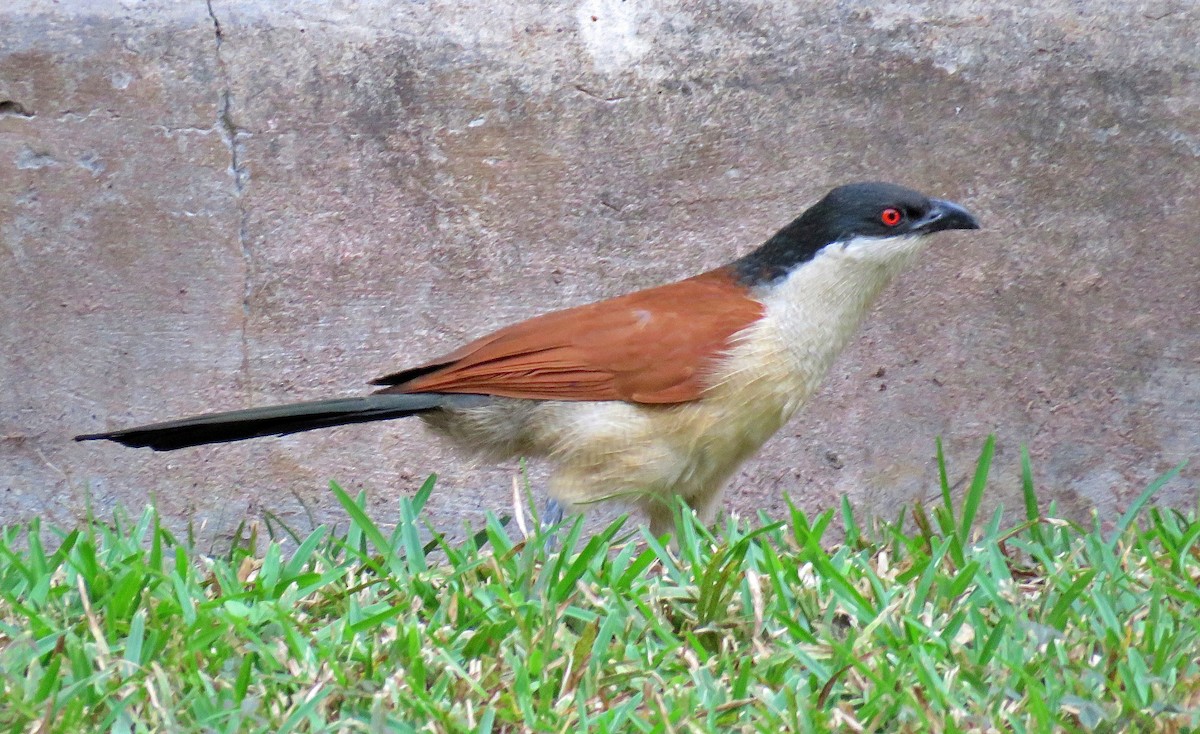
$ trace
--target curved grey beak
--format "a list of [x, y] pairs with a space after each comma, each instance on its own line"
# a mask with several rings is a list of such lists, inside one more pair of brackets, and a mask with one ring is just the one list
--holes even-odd
[[979, 229], [980, 225], [975, 216], [961, 206], [953, 202], [933, 199], [932, 206], [926, 215], [913, 224], [913, 229], [927, 233], [953, 229]]

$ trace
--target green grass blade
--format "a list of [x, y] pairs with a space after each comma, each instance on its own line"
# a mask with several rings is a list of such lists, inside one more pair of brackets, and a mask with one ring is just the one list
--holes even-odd
[[935, 440], [936, 452], [936, 463], [938, 471], [939, 486], [942, 498], [943, 507], [953, 516], [954, 510], [955, 505], [951, 493], [952, 489], [948, 477], [947, 467], [942, 439], [939, 435]]
[[[365, 498], [362, 494], [358, 499], [351, 498], [336, 482], [330, 482], [330, 488], [338, 502], [346, 513], [350, 516], [352, 524], [375, 548], [383, 557], [384, 563], [390, 566], [396, 561], [395, 554], [386, 537], [375, 523], [367, 514], [364, 508]], [[369, 557], [363, 557], [364, 562], [371, 562]]]
[[978, 460], [975, 473], [964, 500], [959, 535], [960, 543], [965, 547], [970, 544], [971, 532], [986, 486], [995, 446], [995, 434], [987, 436]]
[[424, 508], [435, 487], [438, 477], [436, 473], [431, 473], [414, 495], [411, 500], [412, 506], [415, 513], [420, 513]]
[[1156, 479], [1140, 494], [1123, 514], [1116, 524], [1116, 528], [1109, 542], [1109, 548], [1115, 548], [1118, 541], [1125, 533], [1148, 502], [1169, 482], [1178, 476], [1186, 466], [1188, 462], [1183, 462], [1166, 473]]

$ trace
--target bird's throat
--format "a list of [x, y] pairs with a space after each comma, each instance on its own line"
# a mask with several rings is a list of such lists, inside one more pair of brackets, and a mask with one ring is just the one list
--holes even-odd
[[922, 247], [924, 238], [913, 237], [884, 242], [851, 242], [827, 247], [813, 259], [796, 268], [783, 279], [759, 289], [755, 295], [765, 306], [763, 318], [742, 341], [746, 345], [755, 344], [756, 359], [777, 363], [805, 398], [812, 392], [862, 323], [880, 293], [914, 258]]

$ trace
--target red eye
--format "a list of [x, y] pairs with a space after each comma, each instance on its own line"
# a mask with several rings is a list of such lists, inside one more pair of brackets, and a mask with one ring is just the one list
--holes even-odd
[[886, 208], [881, 214], [881, 219], [882, 223], [889, 227], [896, 227], [902, 220], [903, 216], [900, 210], [895, 208]]

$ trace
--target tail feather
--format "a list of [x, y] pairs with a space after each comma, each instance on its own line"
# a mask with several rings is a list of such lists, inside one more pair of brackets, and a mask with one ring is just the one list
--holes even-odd
[[273, 435], [282, 435], [340, 425], [400, 418], [441, 408], [456, 397], [432, 393], [412, 394], [377, 394], [359, 397], [306, 402], [201, 415], [110, 432], [75, 436], [75, 441], [110, 440], [131, 447], [148, 447], [160, 452], [205, 444], [228, 442]]

